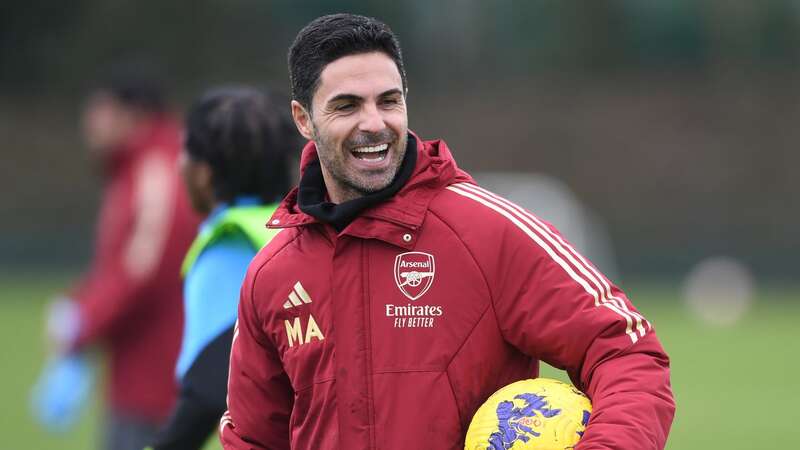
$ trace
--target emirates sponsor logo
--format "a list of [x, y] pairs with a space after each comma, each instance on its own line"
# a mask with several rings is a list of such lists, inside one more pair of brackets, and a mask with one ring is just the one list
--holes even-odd
[[422, 252], [406, 252], [396, 256], [394, 267], [394, 277], [396, 284], [402, 293], [408, 298], [413, 301], [418, 299], [426, 293], [432, 285], [435, 273], [435, 263], [433, 255]]
[[443, 315], [443, 310], [442, 306], [434, 305], [415, 305], [411, 304], [403, 305], [385, 304], [385, 316], [392, 319], [394, 328], [432, 328], [435, 324], [435, 319]]

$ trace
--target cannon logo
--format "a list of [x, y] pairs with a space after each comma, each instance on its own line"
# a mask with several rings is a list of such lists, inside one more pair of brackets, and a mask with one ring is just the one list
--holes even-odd
[[402, 293], [412, 301], [417, 299], [426, 293], [433, 283], [435, 271], [435, 264], [433, 255], [422, 252], [407, 252], [396, 256], [394, 268], [394, 278], [398, 287]]

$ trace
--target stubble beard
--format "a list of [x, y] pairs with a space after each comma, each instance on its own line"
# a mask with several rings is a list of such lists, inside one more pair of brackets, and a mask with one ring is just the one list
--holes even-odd
[[[326, 186], [330, 196], [335, 189], [339, 203], [372, 194], [388, 187], [395, 178], [404, 159], [407, 143], [407, 135], [399, 136], [392, 130], [388, 128], [381, 132], [370, 135], [363, 135], [344, 141], [341, 149], [319, 133], [316, 127], [313, 128], [313, 136], [317, 149], [318, 157], [323, 168], [323, 172], [327, 172], [335, 186]], [[355, 146], [369, 145], [387, 140], [388, 136], [392, 146], [396, 146], [395, 151], [386, 156], [393, 158], [390, 167], [378, 176], [350, 170], [345, 162], [349, 156], [349, 147], [355, 144]]]

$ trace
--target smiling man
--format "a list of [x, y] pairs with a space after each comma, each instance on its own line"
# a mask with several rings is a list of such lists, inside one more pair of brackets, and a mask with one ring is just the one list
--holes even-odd
[[407, 116], [404, 99], [403, 80], [393, 60], [382, 52], [370, 52], [345, 56], [328, 64], [320, 75], [319, 87], [313, 100], [304, 104], [297, 100], [292, 102], [292, 111], [301, 133], [307, 138], [316, 142], [325, 185], [330, 186], [329, 195], [333, 203], [340, 203], [376, 192], [388, 186], [395, 177], [406, 152], [407, 134]]
[[221, 440], [227, 449], [462, 449], [467, 425], [478, 407], [497, 389], [514, 381], [537, 376], [539, 360], [566, 370], [575, 384], [592, 398], [594, 411], [578, 449], [661, 449], [665, 444], [675, 408], [669, 382], [669, 361], [650, 324], [620, 291], [549, 225], [531, 213], [477, 186], [469, 175], [458, 168], [444, 141], [424, 141], [407, 129], [406, 78], [399, 43], [387, 25], [368, 17], [340, 14], [317, 18], [299, 33], [288, 54], [293, 93], [292, 112], [298, 131], [310, 141], [302, 153], [300, 186], [290, 193], [269, 221], [269, 227], [284, 229], [252, 261], [242, 288], [230, 365], [228, 409], [221, 422]]

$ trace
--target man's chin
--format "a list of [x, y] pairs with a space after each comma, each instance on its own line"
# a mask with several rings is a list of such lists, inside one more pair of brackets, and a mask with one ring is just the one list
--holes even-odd
[[354, 191], [362, 196], [370, 195], [379, 192], [384, 189], [385, 189], [390, 185], [392, 180], [395, 177], [393, 177], [387, 181], [385, 180], [369, 182], [365, 181], [357, 184], [353, 183], [349, 184], [350, 189]]

